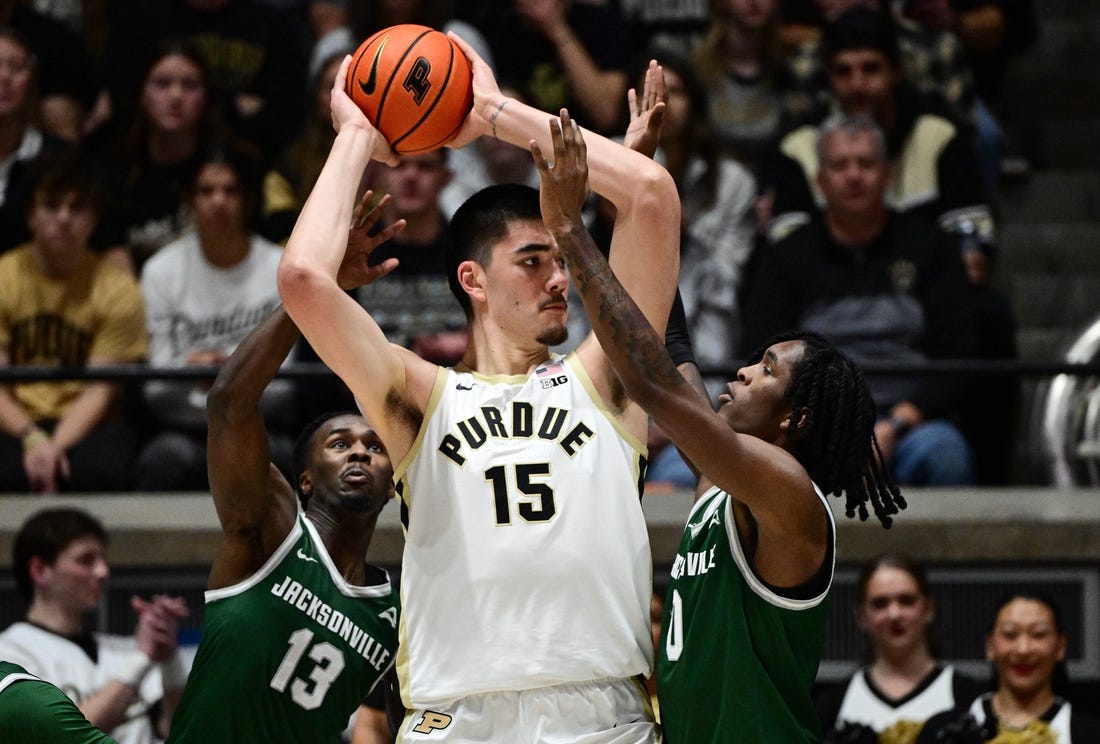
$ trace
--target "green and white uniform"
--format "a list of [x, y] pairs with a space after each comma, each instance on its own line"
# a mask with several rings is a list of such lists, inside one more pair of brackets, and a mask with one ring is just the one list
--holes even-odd
[[820, 726], [811, 695], [825, 635], [827, 595], [833, 575], [835, 530], [830, 509], [819, 489], [814, 486], [829, 521], [828, 549], [822, 570], [805, 586], [789, 590], [772, 589], [756, 576], [739, 541], [731, 497], [716, 486], [703, 494], [692, 508], [671, 573], [658, 653], [658, 693], [667, 744], [781, 742], [788, 744], [820, 741]]
[[92, 725], [65, 693], [55, 686], [31, 674], [17, 664], [0, 661], [0, 741], [24, 744], [115, 744], [115, 740]]
[[206, 592], [206, 613], [203, 637], [169, 736], [171, 744], [227, 742], [337, 742], [352, 713], [393, 663], [397, 643], [398, 599], [386, 575], [374, 586], [351, 586], [341, 577], [311, 522], [300, 514], [291, 532], [263, 567], [246, 581], [231, 587]]

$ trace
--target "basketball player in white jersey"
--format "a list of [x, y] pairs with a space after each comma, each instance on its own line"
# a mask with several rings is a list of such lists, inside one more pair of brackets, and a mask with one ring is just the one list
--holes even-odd
[[[340, 290], [336, 280], [358, 185], [369, 160], [396, 161], [388, 145], [344, 92], [346, 61], [332, 91], [332, 113], [338, 134], [329, 157], [288, 243], [278, 277], [285, 308], [323, 359], [347, 383], [392, 456], [406, 534], [402, 571], [402, 619], [397, 671], [407, 715], [398, 736], [402, 742], [655, 742], [657, 736], [647, 698], [637, 677], [651, 673], [653, 655], [648, 620], [652, 565], [639, 495], [645, 460], [646, 413], [626, 397], [594, 335], [566, 356], [551, 356], [548, 347], [565, 341], [568, 277], [560, 253], [541, 218], [537, 192], [525, 187], [501, 187], [474, 195], [451, 220], [454, 255], [447, 256], [451, 285], [469, 320], [470, 344], [456, 369], [439, 367], [389, 343], [367, 311]], [[610, 262], [653, 326], [663, 331], [676, 287], [680, 210], [674, 182], [654, 161], [600, 136], [586, 132], [592, 187], [616, 205], [617, 218], [610, 248]], [[489, 67], [457, 38], [472, 63], [475, 105], [453, 147], [490, 135], [526, 148], [533, 138], [550, 151], [549, 116], [500, 94]], [[652, 64], [645, 95], [659, 85], [659, 69]], [[645, 107], [641, 127], [660, 109]]]

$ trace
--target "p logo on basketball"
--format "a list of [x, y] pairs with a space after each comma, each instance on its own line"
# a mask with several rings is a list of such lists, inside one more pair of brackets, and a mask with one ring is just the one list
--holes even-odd
[[472, 106], [472, 72], [465, 56], [449, 37], [435, 29], [415, 24], [401, 24], [380, 30], [362, 43], [353, 55], [346, 85], [346, 92], [385, 138], [397, 155], [428, 153], [444, 146], [457, 134]]
[[417, 724], [412, 730], [417, 733], [428, 734], [447, 728], [452, 722], [452, 716], [434, 711], [426, 710]]

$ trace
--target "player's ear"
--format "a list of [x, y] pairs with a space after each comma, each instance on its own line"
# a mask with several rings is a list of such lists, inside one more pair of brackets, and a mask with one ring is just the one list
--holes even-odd
[[312, 483], [310, 474], [308, 470], [304, 470], [299, 476], [299, 489], [301, 493], [307, 497], [312, 496]]
[[28, 562], [28, 573], [32, 586], [36, 586], [44, 582], [48, 571], [51, 565], [40, 556], [31, 556]]
[[469, 259], [460, 263], [457, 269], [458, 280], [460, 285], [470, 298], [472, 302], [485, 302], [485, 278], [484, 269], [476, 262]]
[[781, 430], [790, 438], [798, 438], [805, 434], [809, 418], [809, 413], [807, 408], [803, 407], [791, 412], [780, 424]]

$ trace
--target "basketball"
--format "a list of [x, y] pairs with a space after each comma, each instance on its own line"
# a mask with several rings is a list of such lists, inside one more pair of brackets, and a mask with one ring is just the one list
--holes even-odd
[[472, 76], [467, 58], [454, 42], [443, 33], [422, 25], [400, 24], [381, 30], [364, 41], [354, 53], [348, 74], [346, 92], [387, 140], [397, 155], [428, 153], [443, 146], [456, 135], [472, 106]]

